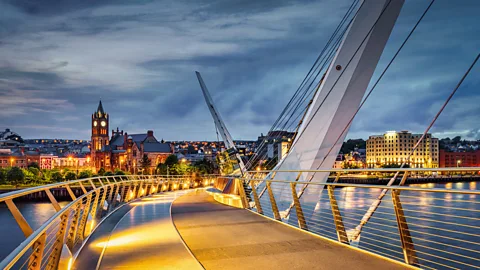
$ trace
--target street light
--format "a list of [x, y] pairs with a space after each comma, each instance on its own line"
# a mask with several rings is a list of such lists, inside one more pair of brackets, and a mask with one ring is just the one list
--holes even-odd
[[461, 163], [461, 160], [457, 160], [457, 169]]
[[13, 167], [14, 158], [12, 158], [14, 157], [10, 158], [11, 167]]

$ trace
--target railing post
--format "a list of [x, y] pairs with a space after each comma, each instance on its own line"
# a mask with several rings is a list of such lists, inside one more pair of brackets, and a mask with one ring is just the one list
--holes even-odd
[[101, 215], [104, 209], [103, 209], [106, 198], [106, 196], [108, 192], [108, 186], [105, 185], [101, 187], [103, 187], [103, 191], [102, 198], [101, 198], [99, 207], [99, 209], [97, 205], [97, 209], [98, 208], [96, 212], [92, 212], [92, 217], [94, 218], [98, 216], [100, 219], [101, 217]]
[[275, 219], [281, 221], [281, 218], [278, 209], [273, 192], [271, 188], [271, 182], [267, 181], [266, 184], [266, 185], [270, 200], [273, 214]]
[[[129, 197], [128, 201], [135, 199], [136, 193], [137, 182], [133, 182], [132, 184], [133, 186], [133, 190], [130, 188], [129, 187], [129, 192], [128, 197]], [[130, 199], [130, 193], [131, 195], [132, 193], [132, 197]], [[131, 190], [131, 193], [130, 192]]]
[[241, 197], [242, 206], [244, 209], [249, 208], [248, 202], [244, 188], [243, 183], [241, 179], [237, 178], [236, 181], [237, 187], [239, 191], [240, 199]]
[[5, 201], [5, 202], [7, 206], [17, 223], [27, 239], [33, 232], [33, 230], [28, 223], [19, 210], [11, 199], [9, 199]]
[[108, 198], [112, 197], [109, 201], [109, 210], [114, 208], [117, 204], [117, 202], [116, 200], [120, 190], [120, 186], [121, 184], [117, 182], [115, 182], [115, 183], [112, 187], [112, 191], [111, 194], [113, 195]]
[[30, 267], [29, 269], [36, 270], [37, 270], [41, 269], [41, 265], [43, 257], [43, 253], [45, 248], [46, 240], [46, 233], [43, 233], [37, 240], [33, 245], [33, 251], [30, 257], [29, 263]]
[[299, 226], [301, 229], [308, 230], [307, 224], [305, 219], [301, 205], [299, 199], [297, 195], [296, 188], [296, 183], [294, 182], [290, 182], [291, 190], [294, 204], [296, 211], [297, 218]]
[[85, 195], [86, 194], [88, 193], [82, 182], [79, 182], [79, 184], [81, 188], [81, 189]]
[[262, 214], [263, 214], [263, 212], [259, 198], [256, 190], [255, 185], [253, 180], [250, 180], [250, 184], [252, 189], [252, 193], [254, 198], [255, 206], [257, 209], [257, 213]]
[[61, 210], [61, 208], [57, 201], [51, 192], [50, 189], [46, 189], [45, 191], [52, 204], [54, 208], [57, 212]]
[[66, 230], [67, 225], [70, 212], [70, 210], [67, 210], [61, 217], [61, 222], [59, 228], [55, 237], [56, 237], [55, 243], [53, 245], [53, 250], [50, 256], [48, 259], [47, 269], [57, 269], [59, 261], [65, 238]]
[[402, 205], [400, 201], [400, 191], [392, 189], [391, 191], [392, 199], [394, 207], [400, 238], [402, 245], [403, 252], [406, 263], [412, 265], [418, 263], [414, 245], [411, 237], [406, 219], [404, 213]]
[[347, 236], [343, 222], [341, 215], [335, 196], [334, 191], [335, 187], [331, 185], [328, 185], [327, 187], [330, 203], [335, 224], [336, 231], [337, 233], [338, 241], [344, 244], [349, 244], [348, 236]]
[[71, 223], [70, 222], [70, 227], [68, 231], [67, 238], [67, 245], [72, 251], [75, 243], [75, 238], [78, 225], [78, 220], [80, 216], [81, 203], [82, 202], [78, 203], [72, 208], [74, 212]]
[[82, 203], [80, 206], [79, 211], [83, 208], [83, 211], [81, 219], [77, 230], [77, 234], [76, 238], [83, 240], [84, 240], [84, 233], [86, 224], [88, 217], [89, 212], [90, 210], [90, 206], [92, 198], [92, 194], [88, 194], [87, 197], [85, 204]]
[[69, 184], [65, 185], [65, 187], [67, 191], [72, 199], [72, 201], [76, 200], [76, 197], [69, 185], [67, 185]]

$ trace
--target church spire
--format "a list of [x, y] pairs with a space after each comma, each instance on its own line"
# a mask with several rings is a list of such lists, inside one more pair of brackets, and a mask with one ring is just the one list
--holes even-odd
[[102, 103], [101, 99], [99, 102], [99, 104], [97, 109], [97, 113], [101, 113], [101, 115], [105, 114]]

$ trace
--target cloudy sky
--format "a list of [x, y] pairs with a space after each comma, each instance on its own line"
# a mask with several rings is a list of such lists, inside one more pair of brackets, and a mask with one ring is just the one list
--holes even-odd
[[[172, 1], [80, 0], [0, 0], [0, 129], [10, 128], [27, 138], [65, 138], [86, 139], [90, 137], [90, 118], [100, 98], [111, 117], [110, 125], [134, 134], [153, 128], [157, 137], [169, 140], [216, 140], [214, 125], [201, 93], [194, 71], [200, 71], [232, 135], [238, 139], [252, 139], [269, 129], [298, 86], [353, 0], [284, 1], [280, 0], [178, 0]], [[437, 0], [409, 42], [357, 117], [347, 137], [354, 138], [383, 133], [387, 130], [409, 130], [421, 133], [480, 50], [480, 0]], [[480, 139], [480, 63], [473, 70], [432, 131], [439, 137], [459, 135]], [[407, 0], [378, 66], [375, 78], [392, 56], [430, 1]]]

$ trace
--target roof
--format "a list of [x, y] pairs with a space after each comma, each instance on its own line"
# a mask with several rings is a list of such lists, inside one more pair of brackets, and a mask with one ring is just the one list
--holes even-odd
[[121, 146], [124, 144], [124, 137], [123, 135], [115, 134], [110, 141], [110, 145]]
[[144, 144], [144, 152], [148, 152], [163, 153], [170, 153], [172, 152], [170, 144], [166, 143], [160, 143], [156, 142], [150, 143], [151, 142], [147, 142], [145, 143]]
[[131, 134], [128, 136], [133, 138], [131, 139], [135, 142], [140, 142], [146, 139], [147, 135], [146, 133], [144, 134]]
[[101, 100], [100, 99], [99, 104], [97, 109], [97, 113], [101, 113], [101, 115], [105, 114]]

